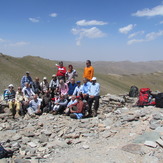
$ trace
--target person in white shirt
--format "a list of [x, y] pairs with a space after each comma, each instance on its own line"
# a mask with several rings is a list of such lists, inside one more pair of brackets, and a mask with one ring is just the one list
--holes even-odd
[[76, 85], [75, 89], [73, 93], [73, 95], [78, 96], [80, 96], [82, 92], [82, 88], [81, 81], [78, 81], [76, 82], [77, 86]]
[[31, 115], [35, 114], [40, 115], [41, 113], [41, 108], [40, 110], [41, 104], [41, 99], [39, 99], [37, 94], [35, 94], [33, 100], [32, 99], [29, 103], [29, 107], [27, 109], [29, 115]]
[[[92, 81], [89, 87], [88, 92], [89, 97], [88, 99], [88, 103], [90, 110], [89, 109], [89, 114], [92, 114], [92, 111], [93, 111], [93, 116], [97, 116], [97, 111], [99, 107], [99, 102], [100, 94], [99, 96], [100, 92], [100, 84], [98, 83], [96, 83], [96, 77], [93, 77], [91, 81]], [[92, 104], [95, 100], [94, 107], [92, 110], [92, 108]]]

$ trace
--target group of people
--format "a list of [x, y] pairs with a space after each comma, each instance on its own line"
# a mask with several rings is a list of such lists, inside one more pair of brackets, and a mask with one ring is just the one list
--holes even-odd
[[[8, 104], [12, 114], [13, 118], [17, 117], [21, 115], [25, 115], [27, 113], [32, 116], [35, 115], [40, 115], [43, 113], [62, 114], [69, 116], [72, 118], [79, 119], [85, 117], [93, 116], [97, 116], [97, 111], [99, 107], [100, 89], [100, 84], [96, 82], [96, 77], [94, 77], [94, 69], [91, 64], [90, 60], [86, 60], [86, 66], [84, 69], [83, 78], [83, 82], [79, 81], [76, 81], [76, 77], [79, 77], [75, 69], [74, 70], [72, 65], [68, 65], [68, 71], [63, 65], [62, 61], [56, 64], [57, 70], [56, 74], [53, 74], [50, 83], [48, 82], [47, 77], [43, 77], [43, 81], [39, 83], [39, 79], [37, 76], [34, 81], [30, 75], [30, 71], [26, 71], [26, 75], [22, 77], [21, 82], [21, 86], [17, 88], [17, 91], [14, 90], [13, 84], [10, 84], [4, 92], [4, 99]], [[94, 101], [94, 105], [92, 105]]]

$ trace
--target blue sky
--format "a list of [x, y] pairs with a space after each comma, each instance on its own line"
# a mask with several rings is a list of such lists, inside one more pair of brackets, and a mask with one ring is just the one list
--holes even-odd
[[20, 57], [28, 55], [37, 56], [54, 60], [84, 61], [88, 59], [95, 61], [122, 61], [126, 60], [135, 61], [140, 61], [163, 60], [163, 1], [159, 0], [0, 0], [0, 52], [9, 55], [16, 57]]

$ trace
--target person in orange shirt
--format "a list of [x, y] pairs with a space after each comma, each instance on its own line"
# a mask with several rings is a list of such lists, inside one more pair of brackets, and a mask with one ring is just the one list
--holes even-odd
[[84, 72], [83, 77], [88, 79], [89, 81], [93, 78], [94, 74], [94, 69], [91, 65], [91, 61], [89, 60], [87, 60], [86, 63], [86, 67], [84, 68]]

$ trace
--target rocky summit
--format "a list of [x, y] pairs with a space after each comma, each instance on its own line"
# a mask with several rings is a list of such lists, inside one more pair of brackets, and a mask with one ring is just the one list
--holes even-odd
[[108, 94], [100, 98], [100, 107], [98, 111], [98, 116], [96, 117], [77, 120], [71, 119], [67, 116], [60, 115], [44, 114], [40, 116], [29, 117], [28, 114], [15, 120], [10, 116], [7, 108], [4, 109], [5, 113], [0, 113], [0, 141], [5, 149], [14, 151], [12, 158], [6, 158], [0, 159], [0, 163], [45, 163], [88, 163], [135, 163], [163, 163], [163, 109], [152, 106], [144, 107], [136, 107], [134, 105], [138, 98], [131, 98], [127, 96], [117, 96]]

